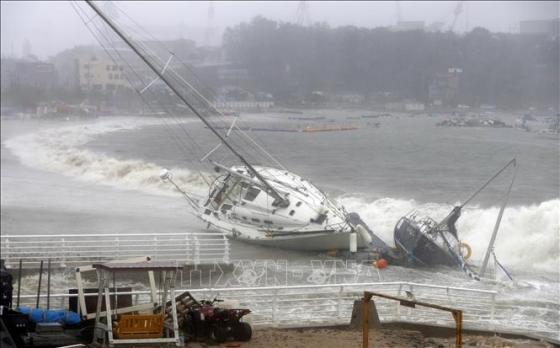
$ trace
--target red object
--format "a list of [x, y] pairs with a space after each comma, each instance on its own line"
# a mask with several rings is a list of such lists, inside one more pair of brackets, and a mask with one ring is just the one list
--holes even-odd
[[382, 258], [378, 260], [377, 260], [375, 264], [375, 265], [378, 269], [382, 269], [386, 268], [388, 264], [386, 260]]

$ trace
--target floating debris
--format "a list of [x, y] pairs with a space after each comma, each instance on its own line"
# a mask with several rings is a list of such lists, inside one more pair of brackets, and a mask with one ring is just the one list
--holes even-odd
[[460, 118], [455, 118], [451, 119], [444, 120], [436, 124], [436, 126], [445, 127], [476, 127], [499, 128], [510, 128], [513, 127], [500, 120], [494, 119], [476, 119], [474, 118], [465, 120]]

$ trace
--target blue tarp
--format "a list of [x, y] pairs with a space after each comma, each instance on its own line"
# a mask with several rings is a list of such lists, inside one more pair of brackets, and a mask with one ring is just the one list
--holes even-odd
[[39, 308], [23, 307], [19, 307], [17, 310], [23, 314], [28, 315], [30, 320], [35, 323], [52, 323], [57, 322], [64, 325], [78, 325], [81, 321], [80, 316], [76, 313], [71, 311], [63, 310], [48, 310]]

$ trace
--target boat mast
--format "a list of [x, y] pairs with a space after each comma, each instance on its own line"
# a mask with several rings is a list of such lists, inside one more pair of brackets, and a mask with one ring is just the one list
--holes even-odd
[[506, 165], [493, 176], [483, 185], [477, 190], [463, 203], [459, 206], [455, 207], [444, 219], [437, 224], [437, 228], [438, 227], [447, 222], [450, 217], [454, 214], [457, 214], [457, 211], [461, 211], [464, 206], [465, 206], [473, 199], [484, 189], [503, 172], [510, 166], [516, 166], [516, 158], [511, 159]]
[[150, 68], [177, 96], [219, 139], [233, 154], [237, 156], [244, 165], [263, 183], [267, 190], [276, 199], [273, 203], [274, 206], [278, 206], [285, 207], [289, 205], [289, 201], [278, 193], [257, 171], [241, 154], [237, 152], [215, 128], [191, 105], [155, 66], [143, 55], [132, 41], [124, 35], [112, 20], [105, 16], [105, 14], [90, 0], [84, 0], [103, 20]]
[[513, 165], [515, 168], [516, 164], [516, 158], [511, 159], [506, 165], [493, 176], [483, 185], [475, 192], [462, 204], [461, 204], [460, 208], [464, 207], [466, 205], [476, 196], [485, 188], [497, 177], [510, 166]]
[[[494, 245], [497, 234], [501, 221], [505, 207], [509, 199], [509, 197], [516, 175], [516, 170], [515, 170], [513, 174], [512, 179], [508, 188], [508, 190], [504, 196], [504, 199], [498, 215], [490, 241], [480, 270], [480, 274], [481, 278], [485, 274], [490, 255], [490, 254], [494, 252]], [[508, 163], [504, 169], [508, 167], [512, 162], [515, 169], [516, 169], [516, 162], [514, 157], [514, 159]]]

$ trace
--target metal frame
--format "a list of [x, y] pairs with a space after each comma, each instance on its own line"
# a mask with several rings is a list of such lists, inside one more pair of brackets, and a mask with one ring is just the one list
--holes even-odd
[[460, 310], [448, 307], [422, 302], [410, 299], [396, 297], [374, 292], [364, 291], [362, 302], [363, 306], [362, 311], [363, 316], [362, 319], [362, 348], [369, 348], [369, 303], [373, 296], [398, 301], [402, 305], [411, 308], [415, 308], [416, 305], [441, 310], [451, 312], [456, 325], [456, 348], [462, 348], [462, 328], [463, 312]]
[[[96, 269], [90, 266], [82, 267], [76, 268], [75, 272], [78, 294], [77, 293], [79, 313], [83, 319], [94, 319], [97, 313], [88, 313], [85, 298], [85, 296], [91, 296], [95, 295], [95, 293], [86, 295], [83, 284], [82, 274], [88, 272], [96, 271]], [[113, 310], [113, 314], [120, 314], [149, 309], [153, 309], [155, 305], [157, 297], [157, 290], [153, 271], [147, 271], [150, 289], [151, 303], [142, 304]], [[144, 258], [132, 259], [125, 261], [128, 262], [146, 262], [151, 260], [149, 256]], [[106, 315], [110, 310], [99, 313], [102, 315]], [[117, 291], [109, 294], [117, 296]]]
[[[97, 274], [98, 282], [97, 305], [95, 317], [94, 336], [92, 345], [97, 345], [101, 342], [105, 342], [105, 335], [107, 335], [107, 342], [110, 348], [115, 345], [126, 344], [132, 345], [143, 344], [166, 343], [175, 343], [176, 346], [181, 346], [180, 341], [175, 296], [175, 283], [176, 267], [169, 263], [163, 264], [143, 262], [141, 263], [127, 263], [101, 264], [93, 265]], [[112, 328], [112, 316], [119, 313], [118, 309], [111, 309], [111, 304], [109, 287], [110, 281], [115, 279], [114, 274], [121, 271], [131, 272], [140, 271], [148, 272], [151, 290], [150, 291], [151, 302], [147, 307], [155, 310], [158, 305], [156, 298], [157, 294], [155, 282], [154, 272], [161, 272], [163, 280], [163, 287], [161, 303], [162, 307], [162, 315], [165, 315], [165, 309], [162, 304], [167, 303], [167, 296], [170, 296], [171, 308], [171, 313], [173, 324], [173, 336], [165, 338], [121, 339], [114, 338]], [[126, 313], [137, 311], [137, 306], [127, 307], [122, 309], [121, 313]], [[105, 300], [106, 312], [101, 312], [103, 296]], [[106, 323], [101, 322], [101, 318], [105, 318]], [[115, 293], [115, 304], [117, 294]], [[169, 335], [169, 329], [166, 333]]]

